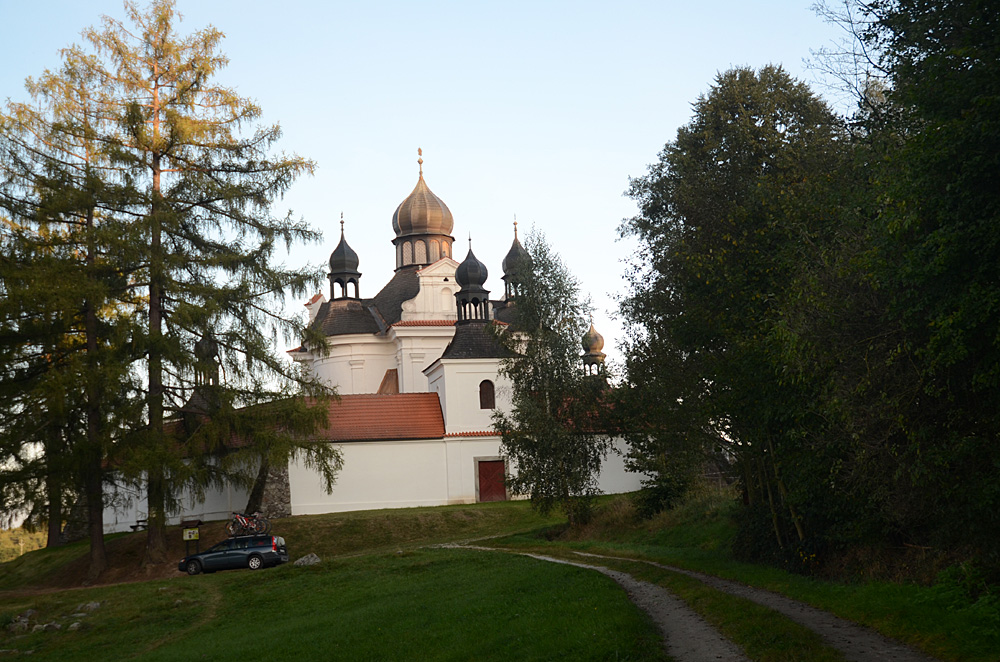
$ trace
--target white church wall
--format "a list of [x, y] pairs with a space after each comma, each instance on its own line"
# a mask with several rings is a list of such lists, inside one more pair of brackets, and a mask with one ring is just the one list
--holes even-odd
[[498, 375], [499, 359], [439, 359], [426, 370], [430, 391], [437, 392], [440, 397], [448, 434], [491, 430], [493, 409], [480, 409], [480, 385], [486, 379], [494, 384], [495, 408], [508, 411], [511, 407], [509, 382]]
[[337, 389], [340, 394], [376, 393], [387, 370], [397, 368], [396, 344], [387, 338], [368, 334], [351, 334], [330, 338], [330, 350], [328, 356], [314, 356], [311, 363], [311, 369], [321, 380]]
[[424, 373], [425, 368], [439, 358], [454, 336], [454, 325], [436, 326], [400, 326], [391, 327], [389, 336], [397, 348], [396, 365], [399, 371], [400, 392], [429, 392], [428, 380]]
[[419, 290], [417, 296], [402, 303], [401, 319], [405, 321], [426, 320], [449, 320], [453, 321], [457, 319], [457, 307], [454, 297], [458, 287], [455, 281], [455, 271], [459, 265], [455, 260], [445, 257], [432, 264], [420, 269], [417, 273], [419, 281]]
[[615, 452], [609, 453], [602, 463], [601, 473], [598, 480], [598, 487], [604, 494], [616, 494], [636, 491], [641, 488], [641, 481], [644, 475], [627, 471], [624, 462], [624, 456], [629, 449], [624, 439], [616, 438], [614, 442]]

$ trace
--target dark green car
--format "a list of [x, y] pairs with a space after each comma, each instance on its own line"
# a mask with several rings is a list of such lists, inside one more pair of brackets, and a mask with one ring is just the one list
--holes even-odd
[[289, 558], [285, 541], [282, 537], [267, 535], [252, 535], [228, 538], [205, 551], [184, 557], [179, 563], [178, 569], [191, 575], [196, 575], [202, 572], [210, 573], [219, 570], [246, 568], [254, 570], [287, 562]]

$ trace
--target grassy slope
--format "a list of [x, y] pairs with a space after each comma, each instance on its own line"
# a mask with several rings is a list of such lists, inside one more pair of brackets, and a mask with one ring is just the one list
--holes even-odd
[[[986, 662], [1000, 662], [1000, 614], [994, 605], [963, 602], [941, 587], [881, 582], [840, 582], [824, 581], [765, 566], [758, 566], [734, 561], [729, 551], [734, 531], [732, 522], [733, 500], [725, 495], [708, 491], [694, 497], [687, 503], [646, 523], [635, 523], [631, 508], [624, 499], [607, 499], [595, 522], [585, 530], [545, 544], [550, 549], [554, 547], [646, 559], [702, 572], [768, 589], [814, 605], [852, 621], [863, 624], [943, 660]], [[544, 550], [537, 536], [520, 535], [497, 541], [502, 546]], [[743, 607], [734, 604], [730, 613], [725, 606], [705, 617], [720, 622], [736, 616]], [[660, 583], [674, 589], [685, 582], [675, 573], [673, 578], [662, 577]], [[648, 578], [658, 573], [637, 569], [634, 574]], [[741, 642], [748, 651], [760, 642], [745, 640]], [[764, 655], [756, 659], [797, 659]]]
[[[727, 552], [732, 530], [728, 500], [708, 493], [652, 522], [637, 525], [626, 500], [606, 499], [596, 522], [584, 531], [552, 538], [559, 521], [537, 517], [524, 502], [353, 513], [292, 518], [276, 522], [275, 532], [288, 538], [293, 559], [313, 551], [326, 561], [316, 568], [283, 567], [258, 573], [232, 572], [189, 578], [178, 573], [174, 564], [141, 573], [134, 564], [145, 538], [139, 533], [109, 540], [115, 581], [163, 577], [171, 580], [38, 594], [37, 588], [77, 585], [85, 566], [86, 545], [38, 551], [0, 567], [0, 627], [30, 606], [43, 613], [43, 623], [72, 613], [83, 601], [104, 600], [105, 607], [81, 620], [87, 628], [78, 632], [39, 633], [16, 639], [0, 629], [0, 649], [35, 650], [39, 660], [67, 655], [114, 657], [139, 651], [142, 659], [181, 659], [191, 643], [205, 653], [260, 652], [287, 649], [312, 659], [381, 658], [425, 658], [550, 659], [568, 653], [567, 642], [589, 642], [585, 650], [573, 650], [576, 659], [661, 659], [654, 629], [645, 617], [623, 601], [623, 594], [606, 577], [502, 554], [420, 548], [438, 542], [507, 535], [488, 543], [564, 556], [581, 549], [649, 559], [703, 571], [781, 592], [880, 630], [946, 660], [994, 661], [1000, 659], [1000, 635], [996, 612], [957, 605], [935, 588], [893, 584], [827, 582], [733, 561]], [[694, 580], [639, 564], [624, 563], [621, 569], [674, 590], [748, 651], [752, 659], [768, 662], [839, 659], [812, 634], [770, 611], [708, 589]], [[203, 547], [221, 536], [221, 524], [203, 528]], [[178, 532], [171, 535], [178, 559], [183, 549]]]

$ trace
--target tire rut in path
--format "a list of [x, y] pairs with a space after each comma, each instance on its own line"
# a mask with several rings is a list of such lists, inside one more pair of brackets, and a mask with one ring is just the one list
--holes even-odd
[[663, 635], [665, 648], [668, 654], [678, 662], [715, 662], [720, 660], [736, 662], [747, 662], [748, 658], [734, 644], [724, 637], [681, 600], [660, 586], [636, 579], [625, 573], [598, 566], [575, 562], [529, 553], [523, 555], [550, 562], [565, 564], [597, 571], [610, 577], [620, 585], [633, 603], [648, 614], [657, 625]]
[[811, 606], [772, 592], [701, 573], [650, 561], [575, 552], [573, 553], [584, 557], [645, 563], [694, 578], [714, 589], [747, 599], [779, 613], [819, 634], [828, 645], [838, 650], [851, 662], [937, 662], [935, 659], [869, 629]]
[[631, 601], [650, 616], [662, 634], [664, 649], [677, 662], [749, 662], [747, 658], [737, 646], [724, 637], [684, 602], [665, 589], [652, 583], [638, 580], [625, 573], [594, 565], [525, 552], [516, 552], [465, 543], [448, 543], [434, 547], [512, 553], [550, 562], [574, 566], [596, 571], [609, 576], [623, 588]]

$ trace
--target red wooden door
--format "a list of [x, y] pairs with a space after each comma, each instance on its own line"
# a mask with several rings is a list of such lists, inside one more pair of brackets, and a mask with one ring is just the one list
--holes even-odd
[[497, 460], [493, 461], [478, 461], [479, 488], [479, 502], [499, 501], [506, 500], [506, 492], [504, 482], [504, 460]]

